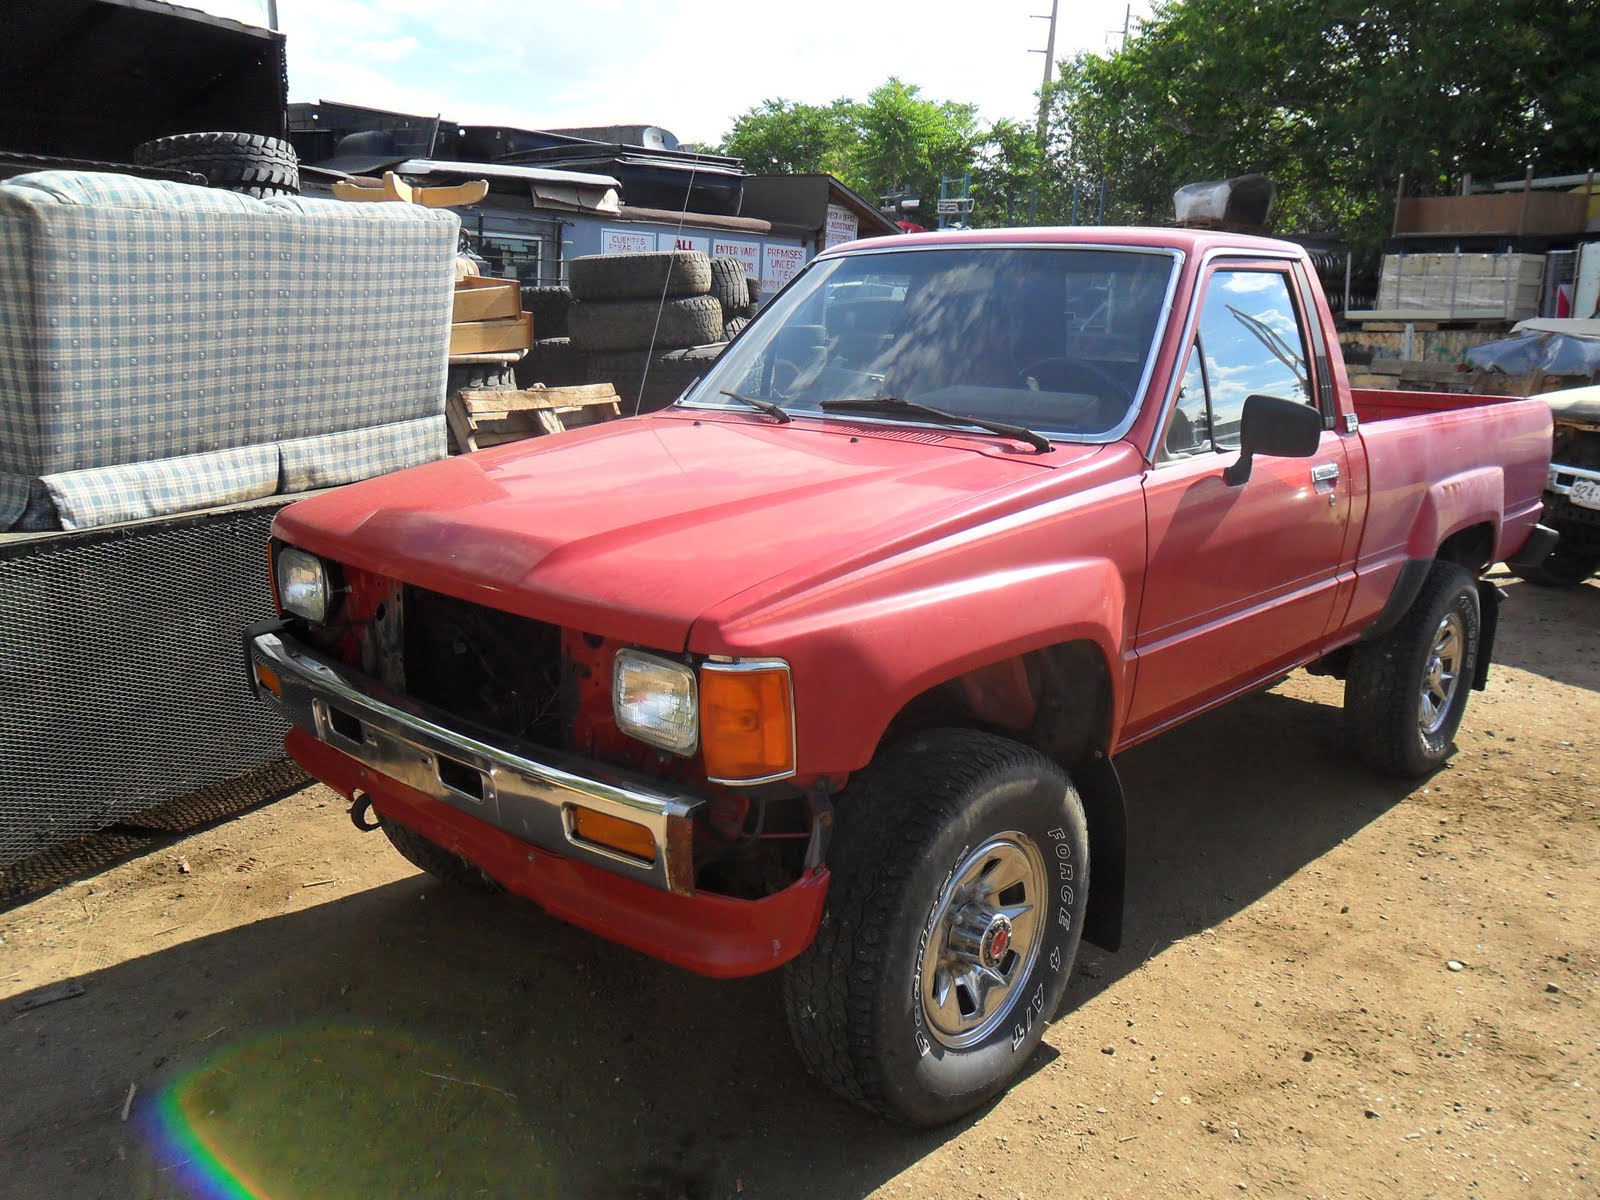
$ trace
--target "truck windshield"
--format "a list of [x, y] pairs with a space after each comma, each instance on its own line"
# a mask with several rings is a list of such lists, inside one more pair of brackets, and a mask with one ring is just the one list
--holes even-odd
[[[684, 401], [693, 406], [748, 408], [752, 400], [777, 404], [789, 413], [822, 415], [827, 402], [892, 397], [958, 414], [1023, 426], [1060, 440], [1094, 440], [1120, 431], [1135, 410], [1178, 261], [1168, 250], [1132, 251], [1087, 248], [1011, 248], [980, 246], [861, 252], [816, 262], [765, 310]], [[848, 414], [848, 419], [918, 420], [886, 411]]]

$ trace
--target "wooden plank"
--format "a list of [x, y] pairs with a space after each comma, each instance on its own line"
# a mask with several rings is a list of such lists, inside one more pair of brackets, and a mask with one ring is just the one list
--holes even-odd
[[523, 313], [519, 317], [493, 320], [452, 323], [449, 351], [452, 355], [506, 351], [528, 348], [532, 342], [532, 325], [531, 314]]
[[480, 446], [476, 439], [476, 432], [472, 418], [464, 409], [457, 397], [450, 397], [447, 402], [446, 409], [447, 424], [456, 441], [459, 452], [465, 453], [477, 450]]
[[463, 403], [467, 410], [477, 416], [499, 413], [570, 407], [618, 402], [619, 396], [611, 384], [601, 384], [556, 388], [540, 388], [512, 391], [481, 391], [463, 394]]
[[467, 276], [456, 281], [453, 302], [452, 323], [514, 318], [522, 315], [519, 280], [474, 276]]

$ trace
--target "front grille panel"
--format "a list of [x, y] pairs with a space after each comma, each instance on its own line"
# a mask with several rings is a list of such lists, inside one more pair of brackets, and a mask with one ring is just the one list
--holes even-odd
[[403, 593], [404, 630], [403, 647], [405, 690], [413, 697], [492, 730], [543, 745], [565, 746], [572, 708], [562, 697], [574, 690], [565, 684], [559, 627], [407, 585]]

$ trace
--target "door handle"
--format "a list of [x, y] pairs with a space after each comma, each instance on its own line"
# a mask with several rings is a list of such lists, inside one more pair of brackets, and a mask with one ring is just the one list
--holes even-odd
[[1314, 465], [1311, 470], [1311, 479], [1314, 484], [1336, 484], [1341, 476], [1339, 464], [1330, 462]]

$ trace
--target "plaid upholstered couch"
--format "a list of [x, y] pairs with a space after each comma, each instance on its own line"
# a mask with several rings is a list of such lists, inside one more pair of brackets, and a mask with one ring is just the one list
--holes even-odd
[[0, 182], [0, 530], [87, 528], [339, 484], [438, 458], [446, 453], [444, 399], [457, 220], [451, 213], [398, 204], [361, 205], [301, 198], [259, 200], [228, 192], [106, 174], [50, 171]]

